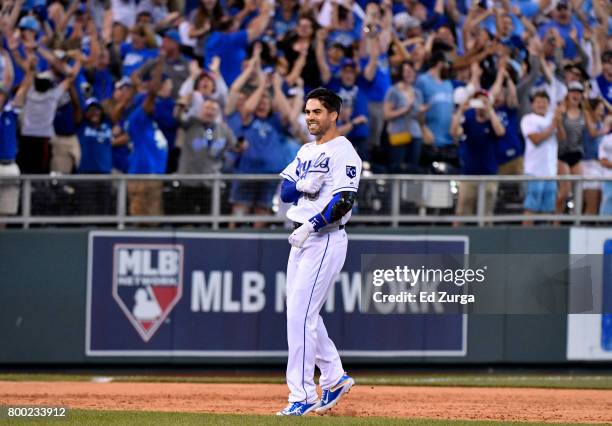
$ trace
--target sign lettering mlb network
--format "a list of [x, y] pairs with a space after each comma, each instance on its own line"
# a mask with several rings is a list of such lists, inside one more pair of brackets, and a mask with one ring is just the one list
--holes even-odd
[[183, 284], [182, 269], [183, 250], [182, 246], [165, 245], [128, 245], [118, 244], [114, 246], [113, 277], [113, 297], [130, 322], [144, 341], [148, 342], [166, 318], [181, 297]]
[[[284, 357], [286, 353], [285, 289], [285, 270], [290, 247], [284, 234], [135, 232], [94, 231], [89, 234], [86, 343], [86, 356]], [[351, 234], [345, 265], [321, 312], [328, 331], [343, 356], [375, 357], [382, 356], [465, 356], [467, 349], [467, 316], [460, 314], [437, 315], [415, 314], [368, 315], [359, 312], [361, 254], [378, 253], [401, 254], [436, 253], [462, 254], [468, 251], [467, 237], [447, 236], [400, 236]]]

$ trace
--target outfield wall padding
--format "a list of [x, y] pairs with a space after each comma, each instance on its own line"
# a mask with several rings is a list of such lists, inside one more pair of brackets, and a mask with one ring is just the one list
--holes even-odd
[[[88, 366], [104, 363], [132, 365], [197, 363], [214, 365], [220, 363], [253, 364], [259, 363], [282, 364], [285, 360], [277, 355], [263, 356], [199, 356], [189, 352], [158, 356], [120, 356], [87, 356], [85, 350], [89, 236], [89, 230], [36, 229], [32, 230], [5, 230], [0, 233], [0, 336], [0, 363], [5, 365], [18, 364], [81, 364]], [[356, 355], [344, 356], [347, 361], [396, 364], [449, 363], [467, 364], [482, 363], [562, 363], [566, 361], [567, 316], [556, 315], [472, 315], [467, 322], [467, 343], [465, 354], [454, 356], [418, 355], [381, 357]], [[568, 254], [569, 229], [564, 228], [524, 228], [516, 227], [475, 228], [448, 228], [352, 229], [348, 227], [348, 235], [389, 235], [467, 237], [470, 253], [523, 254]], [[189, 329], [197, 345], [197, 334], [203, 332], [200, 324], [207, 324], [209, 314], [211, 324], [225, 324], [212, 314], [199, 313], [196, 320], [202, 323], [186, 324], [191, 321], [178, 311], [163, 322], [156, 333], [164, 333], [164, 328], [172, 327], [169, 340], [180, 342], [182, 330]], [[280, 317], [273, 317], [274, 326], [257, 316], [238, 318], [243, 328], [253, 327], [256, 343], [244, 342], [252, 348], [274, 339], [278, 340], [278, 348], [282, 350], [285, 336], [266, 336], [267, 330], [276, 330]], [[101, 338], [134, 334], [133, 327], [116, 321], [114, 316], [106, 329], [104, 324], [97, 324]], [[351, 329], [357, 322], [341, 312], [334, 321], [342, 322], [331, 327], [333, 333], [341, 333], [340, 342], [351, 342]], [[240, 337], [230, 330], [225, 332], [218, 325], [214, 335], [230, 348]], [[277, 247], [272, 252], [277, 263], [285, 264], [289, 249], [280, 238]], [[249, 262], [266, 265], [266, 249], [251, 251]], [[521, 286], [533, 286], [531, 282], [515, 282], [514, 294], [522, 294]], [[239, 268], [241, 256], [232, 260], [232, 268]], [[103, 301], [118, 311], [110, 296]], [[116, 314], [116, 319], [127, 324], [125, 316]], [[146, 348], [149, 343], [142, 341], [138, 347]], [[236, 238], [237, 254], [242, 242]], [[186, 285], [183, 297], [190, 298]], [[533, 294], [533, 289], [524, 289], [525, 294]], [[360, 319], [358, 324], [367, 324], [367, 320]], [[425, 333], [425, 339], [436, 338]], [[415, 333], [420, 330], [407, 330]]]

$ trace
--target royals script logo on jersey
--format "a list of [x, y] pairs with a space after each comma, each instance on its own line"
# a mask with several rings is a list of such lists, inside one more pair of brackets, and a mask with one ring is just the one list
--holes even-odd
[[298, 157], [296, 158], [297, 164], [295, 174], [300, 178], [305, 178], [308, 172], [314, 172], [326, 173], [329, 171], [329, 167], [330, 157], [324, 152], [319, 154], [316, 158], [309, 160], [303, 160]]
[[113, 269], [113, 297], [141, 337], [146, 343], [150, 340], [162, 324], [182, 296], [183, 276], [183, 247], [179, 245], [154, 245], [118, 244], [114, 246]]

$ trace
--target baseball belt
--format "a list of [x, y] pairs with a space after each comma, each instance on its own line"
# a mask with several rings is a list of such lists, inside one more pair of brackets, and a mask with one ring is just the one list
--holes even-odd
[[[322, 228], [321, 231], [330, 232], [336, 231], [337, 230], [341, 230], [345, 229], [345, 225], [338, 225], [334, 226], [331, 226]], [[303, 223], [295, 222], [293, 222], [293, 228], [294, 230], [298, 228], [303, 225]]]

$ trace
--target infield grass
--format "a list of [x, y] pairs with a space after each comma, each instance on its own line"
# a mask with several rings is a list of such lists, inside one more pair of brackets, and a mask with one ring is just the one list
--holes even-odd
[[[281, 418], [274, 416], [248, 415], [237, 415], [198, 413], [140, 412], [136, 411], [112, 411], [78, 410], [69, 410], [67, 418], [48, 422], [61, 425], [138, 425], [142, 424], [153, 425], [291, 425], [299, 424], [304, 425], [360, 425], [385, 426], [389, 425], [432, 426], [441, 426], [445, 425], [458, 426], [482, 426], [486, 425], [499, 426], [503, 425], [516, 426], [552, 425], [548, 423], [528, 422], [465, 421], [459, 420], [405, 419], [383, 418], [378, 417], [356, 418], [352, 417], [316, 416]], [[19, 420], [11, 419], [6, 422], [11, 425], [34, 424], [40, 424], [43, 419], [29, 420]], [[571, 425], [567, 423], [555, 423], [554, 426]]]
[[[469, 373], [462, 374], [454, 373], [423, 373], [419, 374], [398, 374], [394, 375], [382, 374], [354, 374], [357, 384], [363, 385], [420, 386], [429, 386], [498, 387], [560, 388], [574, 389], [612, 389], [612, 374], [602, 374], [598, 375], [588, 374], [521, 374], [483, 373], [479, 374]], [[0, 375], [0, 381], [97, 381], [130, 382], [171, 383], [244, 383], [267, 384], [285, 384], [285, 376], [257, 375], [249, 376], [247, 372], [242, 375], [134, 375], [106, 375], [102, 376], [90, 374], [30, 374], [6, 373]]]

